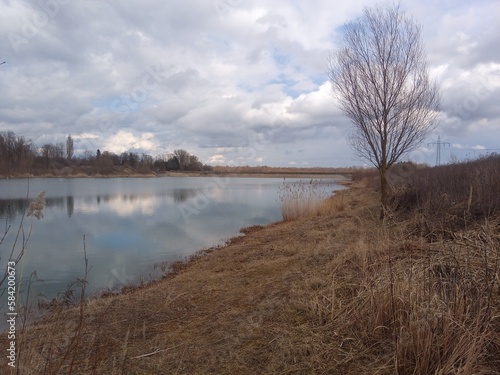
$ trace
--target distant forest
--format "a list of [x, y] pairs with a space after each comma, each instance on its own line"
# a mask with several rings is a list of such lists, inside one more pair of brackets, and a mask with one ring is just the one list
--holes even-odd
[[146, 153], [124, 152], [119, 155], [105, 150], [86, 151], [83, 155], [74, 155], [74, 143], [70, 134], [64, 143], [36, 145], [31, 141], [10, 131], [0, 132], [0, 177], [21, 176], [28, 175], [41, 176], [116, 175], [125, 175], [163, 173], [170, 171], [211, 171], [212, 167], [202, 163], [197, 156], [191, 154], [185, 150], [179, 149], [167, 154], [158, 156], [154, 158]]

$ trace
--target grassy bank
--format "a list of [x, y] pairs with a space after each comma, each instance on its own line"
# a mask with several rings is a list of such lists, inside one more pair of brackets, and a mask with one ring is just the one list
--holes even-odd
[[[500, 220], [494, 215], [467, 221], [466, 226], [444, 228], [431, 225], [435, 217], [420, 204], [404, 205], [409, 193], [417, 189], [422, 197], [426, 188], [415, 185], [401, 185], [394, 194], [395, 214], [383, 226], [379, 220], [379, 197], [375, 190], [359, 182], [310, 210], [304, 206], [285, 221], [264, 227], [244, 228], [245, 236], [233, 239], [227, 246], [202, 253], [186, 265], [176, 264], [173, 274], [163, 280], [116, 296], [86, 301], [72, 309], [55, 309], [49, 317], [17, 336], [21, 374], [362, 374], [489, 374], [500, 373], [500, 291], [499, 284], [500, 248]], [[0, 357], [1, 373], [9, 373], [5, 357]], [[0, 341], [0, 348], [8, 348], [4, 334]]]

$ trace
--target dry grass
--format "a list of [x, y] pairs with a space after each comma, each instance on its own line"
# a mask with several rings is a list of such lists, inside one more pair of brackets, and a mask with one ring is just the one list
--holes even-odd
[[[367, 187], [354, 186], [323, 202], [316, 215], [297, 216], [294, 220], [263, 227], [246, 228], [244, 237], [236, 238], [227, 246], [194, 258], [186, 267], [177, 267], [174, 274], [159, 282], [115, 296], [85, 302], [82, 309], [56, 310], [51, 316], [27, 330], [20, 339], [20, 374], [381, 374], [500, 374], [500, 289], [499, 285], [500, 231], [499, 221], [491, 221], [456, 233], [453, 240], [430, 241], [415, 231], [417, 216], [382, 226], [378, 220], [378, 194]], [[5, 374], [5, 358], [0, 358], [0, 365]], [[5, 347], [7, 341], [1, 336], [0, 347]]]
[[292, 183], [285, 181], [279, 190], [279, 197], [281, 204], [281, 211], [283, 220], [287, 221], [309, 216], [317, 216], [333, 207], [340, 204], [339, 200], [332, 201], [326, 198], [332, 195], [327, 189], [328, 185], [325, 185], [322, 180], [309, 179], [297, 181]]
[[277, 175], [298, 175], [296, 176], [305, 175], [341, 175], [350, 174], [358, 169], [353, 167], [347, 168], [326, 168], [314, 167], [310, 168], [290, 167], [281, 167], [259, 166], [213, 166], [213, 172], [221, 174], [246, 174], [250, 175], [254, 174], [259, 175], [264, 175], [268, 174]]
[[425, 215], [430, 225], [429, 230], [434, 231], [444, 232], [462, 229], [488, 218], [497, 216], [500, 212], [500, 155], [494, 154], [474, 160], [431, 168], [418, 169], [408, 174], [405, 179], [395, 184], [394, 201], [394, 207], [400, 211], [406, 211], [412, 213], [419, 212]]

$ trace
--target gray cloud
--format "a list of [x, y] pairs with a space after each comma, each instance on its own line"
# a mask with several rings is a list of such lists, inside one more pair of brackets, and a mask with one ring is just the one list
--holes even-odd
[[[71, 2], [64, 0], [46, 0], [38, 2], [0, 0], [0, 61], [7, 60], [0, 68], [0, 131], [10, 130], [38, 142], [60, 142], [70, 133], [76, 137], [78, 150], [112, 147], [117, 150], [139, 149], [154, 155], [178, 148], [187, 148], [207, 162], [242, 164], [295, 165], [343, 165], [360, 164], [345, 142], [351, 127], [335, 106], [325, 72], [328, 53], [337, 46], [340, 25], [360, 14], [363, 2], [356, 1], [339, 5], [323, 0], [312, 3], [219, 0], [182, 2], [149, 0], [138, 3], [131, 0], [116, 2], [102, 0]], [[500, 35], [497, 17], [500, 5], [494, 0], [436, 2], [428, 0], [417, 3], [407, 0], [401, 3], [423, 26], [423, 37], [431, 67], [442, 86], [442, 121], [436, 132], [457, 145], [475, 144], [498, 149], [498, 120], [500, 116], [499, 91], [500, 53], [497, 47]]]

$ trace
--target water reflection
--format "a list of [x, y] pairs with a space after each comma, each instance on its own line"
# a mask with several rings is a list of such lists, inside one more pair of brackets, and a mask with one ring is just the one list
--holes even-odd
[[70, 217], [73, 215], [74, 209], [74, 197], [72, 196], [67, 196], [66, 199], [66, 206], [68, 217], [72, 218]]
[[[140, 202], [144, 202], [156, 198], [170, 198], [176, 203], [181, 203], [194, 198], [203, 192], [202, 189], [175, 189], [157, 194], [146, 193], [142, 194], [135, 193], [129, 194], [111, 194], [92, 196], [75, 197], [71, 195], [63, 197], [46, 197], [45, 207], [50, 208], [55, 208], [59, 210], [66, 210], [68, 216], [70, 219], [75, 211], [75, 204], [78, 206], [77, 209], [87, 206], [93, 206], [94, 200], [98, 207], [102, 202], [105, 204], [110, 204], [117, 201], [121, 204]], [[0, 218], [12, 220], [25, 213], [32, 199], [20, 198], [22, 199], [0, 199]], [[83, 211], [88, 212], [93, 210], [87, 210], [83, 208]]]
[[184, 202], [191, 198], [195, 197], [202, 192], [200, 189], [177, 189], [173, 190], [171, 195], [176, 203], [179, 203]]
[[27, 206], [27, 200], [22, 199], [4, 200], [0, 200], [0, 217], [12, 220], [18, 215], [23, 213]]
[[[23, 273], [20, 284], [34, 271], [44, 283], [37, 283], [32, 295], [43, 294], [49, 300], [66, 289], [68, 284], [83, 276], [83, 235], [86, 239], [86, 249], [91, 271], [88, 276], [88, 292], [90, 293], [137, 283], [157, 274], [153, 267], [157, 263], [182, 259], [201, 249], [219, 244], [230, 237], [238, 234], [240, 228], [253, 225], [264, 224], [281, 219], [277, 190], [284, 180], [268, 178], [232, 178], [220, 185], [210, 178], [175, 178], [131, 179], [33, 179], [29, 181], [29, 199], [26, 199], [26, 180], [0, 180], [0, 224], [6, 222], [16, 229], [30, 202], [41, 191], [46, 191], [46, 205], [43, 219], [30, 222], [32, 229], [30, 240], [23, 260]], [[14, 229], [0, 247], [0, 270], [5, 269], [6, 262], [5, 249], [11, 247]], [[195, 213], [186, 218], [182, 209], [196, 207]]]

